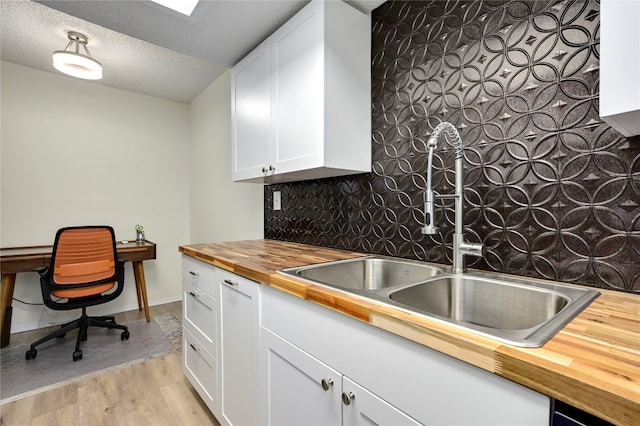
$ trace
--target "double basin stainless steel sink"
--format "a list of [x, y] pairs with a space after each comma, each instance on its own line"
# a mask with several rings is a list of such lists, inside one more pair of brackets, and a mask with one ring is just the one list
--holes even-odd
[[453, 275], [444, 267], [422, 262], [381, 256], [367, 256], [348, 260], [284, 269], [279, 272], [380, 302], [414, 314], [422, 315], [511, 345], [525, 347], [540, 347], [590, 304], [600, 293], [593, 289], [532, 279], [480, 272], [468, 272]]

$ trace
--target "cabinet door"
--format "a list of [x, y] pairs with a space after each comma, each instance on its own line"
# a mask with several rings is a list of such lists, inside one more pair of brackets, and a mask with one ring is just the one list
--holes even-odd
[[343, 377], [342, 399], [344, 404], [343, 413], [343, 425], [347, 426], [354, 425], [362, 426], [367, 425], [392, 425], [399, 426], [408, 425], [417, 426], [421, 424], [396, 408], [360, 386], [346, 377]]
[[221, 327], [221, 401], [222, 423], [238, 426], [243, 425], [255, 425], [257, 417], [258, 359], [258, 334], [259, 284], [222, 270], [216, 269], [217, 276], [220, 281]]
[[260, 177], [265, 175], [271, 164], [269, 157], [270, 119], [270, 43], [269, 38], [233, 68], [231, 77], [232, 95], [232, 181]]
[[263, 327], [260, 332], [261, 344], [261, 400], [263, 404], [261, 424], [272, 425], [339, 425], [341, 421], [340, 388], [341, 375], [337, 372], [305, 352]]
[[272, 134], [271, 157], [276, 169], [275, 173], [283, 173], [321, 166], [323, 161], [324, 121], [324, 30], [323, 22], [324, 2], [312, 2], [271, 36], [272, 66]]
[[619, 132], [628, 137], [640, 134], [640, 64], [640, 1], [603, 1], [600, 5], [600, 17], [599, 106], [600, 117]]

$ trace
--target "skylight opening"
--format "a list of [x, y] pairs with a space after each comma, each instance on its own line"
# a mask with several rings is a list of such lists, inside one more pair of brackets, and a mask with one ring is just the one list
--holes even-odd
[[190, 16], [195, 8], [199, 1], [200, 0], [150, 0], [153, 2], [168, 8], [185, 15]]

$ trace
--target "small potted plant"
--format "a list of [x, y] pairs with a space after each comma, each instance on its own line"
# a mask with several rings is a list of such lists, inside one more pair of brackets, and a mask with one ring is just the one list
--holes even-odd
[[143, 226], [142, 226], [139, 224], [138, 223], [135, 227], [136, 231], [136, 242], [141, 243], [145, 241], [145, 236]]

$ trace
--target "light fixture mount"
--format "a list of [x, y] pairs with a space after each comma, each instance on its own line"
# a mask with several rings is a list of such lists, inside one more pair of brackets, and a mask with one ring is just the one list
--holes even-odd
[[[74, 31], [69, 31], [68, 36], [69, 42], [64, 50], [55, 51], [53, 54], [53, 64], [56, 69], [68, 75], [75, 77], [85, 79], [96, 80], [102, 78], [102, 65], [91, 56], [87, 47], [88, 39], [85, 35]], [[86, 54], [80, 53], [80, 46], [82, 46]]]
[[69, 31], [68, 34], [68, 38], [71, 42], [75, 42], [80, 43], [86, 46], [88, 41], [87, 37], [83, 34], [73, 31]]

